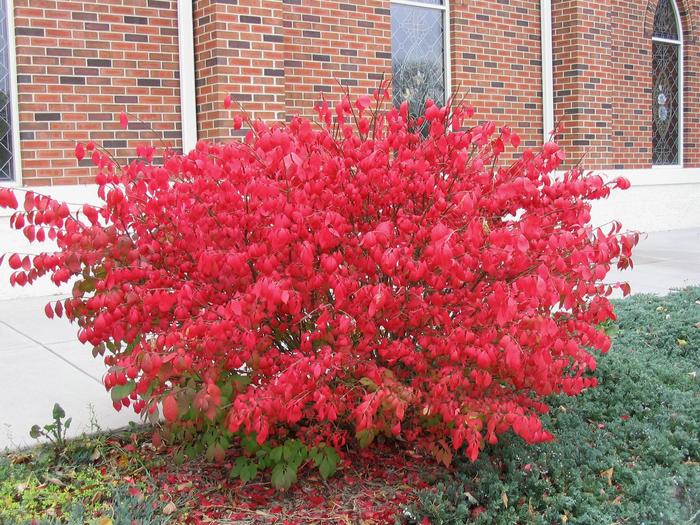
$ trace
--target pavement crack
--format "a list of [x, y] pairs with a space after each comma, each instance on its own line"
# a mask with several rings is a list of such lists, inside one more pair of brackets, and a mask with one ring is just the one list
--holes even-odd
[[4, 321], [0, 320], [0, 324], [1, 324], [49, 352], [50, 353], [84, 375], [101, 385], [103, 384], [101, 380], [82, 369], [68, 360], [45, 344], [37, 340], [26, 334]]

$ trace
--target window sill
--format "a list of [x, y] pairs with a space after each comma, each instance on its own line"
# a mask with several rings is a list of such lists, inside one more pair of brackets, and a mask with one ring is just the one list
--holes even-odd
[[654, 166], [650, 168], [640, 169], [595, 170], [595, 172], [605, 175], [610, 179], [618, 176], [622, 176], [628, 178], [633, 186], [658, 186], [682, 184], [700, 184], [700, 168], [685, 168], [678, 166]]

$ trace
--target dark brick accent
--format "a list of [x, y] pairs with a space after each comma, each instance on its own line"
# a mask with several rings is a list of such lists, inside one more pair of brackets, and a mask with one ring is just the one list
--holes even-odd
[[148, 23], [148, 18], [140, 16], [124, 16], [124, 22], [128, 24], [144, 25]]
[[112, 121], [114, 118], [112, 114], [110, 113], [89, 113], [88, 116], [88, 120], [91, 121]]
[[159, 79], [145, 78], [139, 78], [137, 81], [137, 85], [147, 87], [157, 87], [161, 85], [161, 80]]
[[111, 67], [113, 62], [109, 59], [88, 59], [86, 64], [90, 67]]
[[260, 24], [263, 22], [262, 21], [261, 17], [257, 16], [244, 15], [240, 15], [239, 19], [241, 23], [254, 24]]
[[61, 114], [57, 112], [53, 112], [51, 113], [35, 113], [35, 121], [59, 121], [61, 118]]
[[43, 37], [45, 33], [43, 28], [23, 27], [17, 27], [15, 30], [15, 34], [18, 36], [28, 36]]
[[127, 147], [127, 141], [125, 140], [105, 140], [102, 144], [104, 148], [108, 149], [125, 148]]
[[84, 77], [70, 76], [61, 76], [59, 82], [62, 84], [79, 85], [83, 85], [87, 82], [86, 81]]
[[143, 43], [148, 42], [148, 37], [147, 35], [139, 34], [125, 34], [124, 36], [124, 40], [130, 42], [136, 42]]
[[89, 31], [109, 31], [110, 27], [110, 24], [100, 23], [86, 22], [85, 25], [85, 29]]
[[264, 74], [265, 76], [278, 77], [283, 77], [284, 75], [284, 70], [282, 69], [265, 68], [264, 70]]
[[246, 41], [234, 40], [229, 40], [228, 42], [228, 46], [229, 48], [240, 49], [250, 49], [251, 45], [250, 42]]
[[264, 35], [263, 36], [263, 40], [267, 42], [276, 43], [280, 43], [284, 42], [284, 38], [282, 35], [266, 34]]

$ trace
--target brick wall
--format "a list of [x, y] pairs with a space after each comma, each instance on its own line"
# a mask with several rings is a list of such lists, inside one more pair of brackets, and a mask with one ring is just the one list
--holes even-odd
[[564, 131], [560, 136], [560, 142], [567, 152], [568, 165], [580, 163], [587, 167], [603, 167], [612, 154], [611, 133], [612, 106], [610, 97], [613, 90], [610, 63], [610, 0], [553, 0], [552, 9], [555, 122], [564, 124]]
[[481, 120], [493, 120], [498, 123], [511, 125], [521, 136], [523, 143], [522, 147], [534, 147], [542, 143], [543, 131], [541, 53], [540, 12], [538, 0], [516, 0], [504, 1], [482, 0], [452, 0], [451, 5], [451, 49], [452, 83], [455, 88], [459, 86], [467, 101], [476, 107], [476, 117]]
[[[657, 0], [641, 2], [630, 0], [552, 0], [553, 22], [555, 118], [566, 126], [561, 142], [567, 150], [570, 165], [582, 159], [587, 168], [616, 169], [649, 168], [652, 164], [652, 33]], [[685, 2], [678, 1], [684, 37], [684, 167], [700, 167], [700, 152], [697, 147], [700, 142], [700, 53], [695, 28], [700, 2], [693, 0]]]
[[[201, 138], [223, 138], [233, 134], [229, 113], [222, 110], [223, 97], [228, 93], [254, 115], [274, 120], [299, 114], [310, 116], [316, 103], [323, 98], [336, 101], [347, 88], [353, 96], [371, 92], [383, 78], [391, 76], [391, 21], [389, 0], [287, 0], [280, 2], [198, 0], [195, 4], [195, 34], [199, 126]], [[479, 111], [478, 117], [513, 125], [522, 136], [526, 146], [535, 146], [542, 138], [541, 67], [539, 4], [538, 0], [514, 0], [507, 2], [452, 0], [450, 17], [452, 82]]]
[[285, 76], [286, 110], [288, 116], [299, 114], [310, 116], [315, 103], [322, 97], [337, 101], [346, 88], [353, 95], [366, 94], [377, 88], [383, 77], [389, 78], [391, 71], [391, 23], [389, 2], [385, 0], [357, 0], [353, 1], [315, 0], [286, 0], [284, 16], [285, 36]]
[[126, 109], [148, 123], [176, 148], [181, 145], [177, 21], [176, 0], [120, 0], [98, 1], [15, 0], [15, 21], [21, 149], [24, 185], [76, 184], [92, 182], [94, 173], [78, 165], [72, 154], [76, 141], [96, 140], [123, 159], [132, 155], [135, 145], [144, 141], [153, 141], [154, 135], [135, 121], [127, 131], [122, 130], [117, 122], [120, 111]]
[[[646, 37], [642, 22], [645, 18], [645, 6], [637, 2], [626, 0], [614, 0], [610, 5], [612, 13], [610, 28], [612, 38], [610, 52], [611, 81], [618, 89], [611, 90], [612, 116], [614, 124], [611, 138], [612, 152], [607, 166], [618, 168], [645, 168], [651, 166], [651, 121], [652, 117], [651, 104], [651, 37]], [[653, 25], [653, 10], [651, 16]]]
[[391, 39], [388, 0], [367, 0], [340, 2], [325, 0], [238, 0], [234, 1], [196, 0], [194, 11], [197, 106], [199, 138], [219, 140], [242, 134], [232, 129], [231, 112], [223, 110], [223, 98], [230, 95], [234, 105], [241, 104], [252, 117], [270, 121], [279, 121], [297, 114], [312, 116], [314, 105], [324, 96], [332, 100], [338, 98], [343, 89], [348, 88], [353, 94], [366, 93], [377, 86], [382, 74], [391, 71]]
[[272, 121], [284, 119], [285, 110], [284, 43], [283, 20], [284, 4], [282, 0], [195, 0], [193, 13], [194, 25], [196, 84], [199, 139], [221, 140], [235, 134], [231, 122], [231, 112], [223, 110], [223, 101], [226, 95], [230, 94], [234, 103], [240, 103], [252, 117]]
[[[118, 127], [117, 114], [125, 108], [149, 123], [177, 148], [181, 144], [176, 0], [15, 0], [15, 17], [21, 140], [25, 184], [32, 185], [90, 182], [92, 174], [75, 163], [72, 154], [75, 141], [97, 140], [124, 159], [138, 142], [155, 140], [150, 131], [133, 120], [128, 132]], [[313, 106], [323, 97], [335, 102], [346, 88], [354, 95], [372, 92], [382, 77], [391, 75], [391, 23], [390, 0], [194, 0], [195, 66], [199, 138], [219, 140], [235, 135], [229, 113], [222, 108], [227, 93], [255, 117], [271, 121], [287, 119], [296, 114], [313, 115]], [[657, 0], [552, 0], [553, 22], [555, 118], [567, 126], [562, 141], [573, 164], [583, 157], [586, 168], [645, 168], [651, 164], [651, 30]], [[450, 0], [451, 82], [477, 109], [477, 118], [511, 124], [520, 134], [525, 147], [536, 147], [542, 140], [541, 44], [539, 0]], [[700, 166], [700, 53], [695, 26], [700, 0], [680, 1], [683, 21], [685, 64], [685, 167]]]

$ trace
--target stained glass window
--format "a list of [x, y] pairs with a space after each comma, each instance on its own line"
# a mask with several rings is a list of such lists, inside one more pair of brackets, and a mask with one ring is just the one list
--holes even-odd
[[13, 148], [12, 131], [12, 103], [10, 95], [10, 82], [14, 80], [11, 78], [9, 57], [10, 45], [8, 30], [8, 21], [7, 2], [0, 0], [0, 182], [5, 181], [10, 181], [14, 179], [13, 158], [12, 152]]
[[653, 165], [676, 165], [681, 163], [681, 92], [680, 88], [681, 76], [681, 32], [677, 22], [676, 6], [672, 0], [660, 0], [655, 16], [652, 49], [652, 77], [653, 81], [652, 102], [652, 121]]
[[391, 3], [393, 96], [394, 103], [398, 105], [405, 100], [409, 102], [410, 114], [415, 115], [421, 113], [427, 99], [431, 99], [440, 104], [445, 103], [446, 93], [445, 54], [444, 43], [445, 19], [446, 13], [443, 0], [421, 0], [408, 4], [397, 2]]
[[660, 0], [656, 10], [654, 21], [654, 30], [653, 35], [654, 37], [677, 40], [679, 39], [679, 29], [677, 25], [676, 12], [673, 0]]

